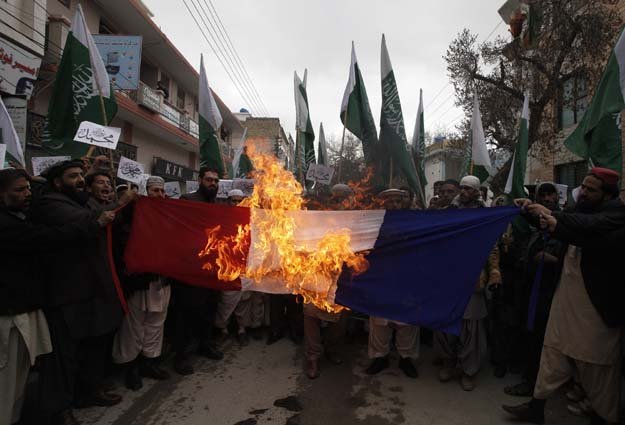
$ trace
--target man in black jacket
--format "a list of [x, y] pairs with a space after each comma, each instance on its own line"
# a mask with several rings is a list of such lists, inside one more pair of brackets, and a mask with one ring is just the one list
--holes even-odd
[[[105, 391], [102, 387], [103, 374], [109, 359], [112, 334], [118, 327], [122, 317], [122, 311], [109, 264], [106, 234], [104, 228], [86, 244], [63, 244], [48, 252], [44, 258], [44, 266], [49, 284], [46, 291], [46, 315], [50, 328], [55, 351], [42, 362], [41, 383], [45, 396], [42, 401], [43, 408], [52, 412], [67, 410], [73, 405], [78, 407], [115, 405], [121, 401], [121, 396]], [[102, 214], [102, 209], [88, 203], [89, 195], [84, 189], [85, 185], [81, 161], [65, 161], [50, 168], [46, 176], [48, 180], [47, 191], [36, 202], [31, 213], [34, 222], [46, 225], [57, 226], [74, 221], [87, 220]], [[120, 206], [131, 199], [131, 195], [120, 200]]]
[[[175, 281], [172, 285], [172, 309], [171, 313], [173, 321], [173, 349], [176, 353], [174, 361], [174, 368], [179, 374], [186, 375], [194, 373], [189, 357], [191, 347], [194, 339], [199, 341], [198, 354], [213, 360], [221, 360], [224, 356], [217, 348], [214, 341], [213, 334], [216, 311], [220, 296], [219, 292], [211, 289], [198, 287]], [[208, 167], [201, 167], [199, 174], [199, 191], [183, 195], [181, 199], [198, 202], [214, 203], [218, 192], [219, 177], [217, 171]]]
[[[51, 352], [52, 348], [47, 322], [41, 309], [44, 305], [44, 271], [37, 261], [39, 257], [63, 244], [84, 243], [97, 234], [99, 227], [107, 224], [115, 217], [113, 212], [102, 213], [97, 219], [95, 217], [67, 223], [61, 226], [51, 227], [34, 225], [27, 220], [25, 214], [31, 203], [31, 194], [28, 176], [23, 170], [7, 169], [0, 171], [0, 255], [3, 259], [3, 271], [0, 277], [0, 393], [4, 396], [0, 405], [0, 423], [13, 423], [19, 420], [23, 394], [29, 369], [34, 362], [37, 356]], [[71, 412], [66, 412], [65, 416], [71, 416]]]
[[620, 274], [619, 257], [625, 237], [623, 226], [612, 231], [607, 230], [606, 222], [624, 222], [625, 208], [618, 198], [618, 173], [602, 168], [593, 168], [583, 181], [575, 213], [552, 213], [539, 206], [528, 206], [527, 211], [539, 217], [555, 238], [569, 245], [563, 258], [559, 285], [554, 296], [547, 327], [537, 380], [532, 400], [519, 406], [504, 406], [505, 410], [522, 420], [532, 423], [544, 423], [544, 408], [546, 400], [556, 389], [568, 381], [576, 371], [595, 413], [590, 424], [605, 424], [618, 422], [618, 410], [622, 328], [625, 323], [625, 313], [621, 304], [625, 296], [625, 286], [617, 279]]

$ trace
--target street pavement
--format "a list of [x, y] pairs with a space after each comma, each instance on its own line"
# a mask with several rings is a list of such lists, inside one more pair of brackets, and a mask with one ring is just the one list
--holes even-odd
[[[407, 378], [397, 367], [397, 357], [393, 358], [390, 368], [371, 378], [363, 372], [369, 362], [366, 351], [366, 339], [352, 342], [344, 347], [345, 364], [337, 366], [322, 362], [320, 378], [310, 381], [302, 372], [303, 349], [286, 338], [268, 347], [264, 341], [251, 341], [249, 346], [241, 347], [232, 340], [227, 340], [222, 347], [225, 353], [225, 360], [217, 362], [201, 358], [195, 358], [196, 374], [184, 377], [172, 372], [171, 380], [158, 382], [145, 378], [143, 390], [135, 392], [124, 389], [121, 376], [116, 379], [117, 390], [124, 395], [124, 402], [111, 408], [91, 408], [76, 411], [77, 417], [84, 425], [261, 425], [393, 425], [398, 424], [421, 425], [502, 425], [518, 423], [508, 418], [500, 405], [521, 403], [526, 400], [507, 396], [502, 391], [504, 386], [518, 382], [519, 376], [509, 374], [503, 379], [494, 378], [491, 366], [485, 367], [477, 378], [477, 388], [472, 392], [464, 392], [458, 382], [440, 383], [437, 378], [437, 368], [432, 365], [432, 349], [422, 346], [418, 379]], [[554, 425], [587, 425], [588, 420], [570, 415], [565, 407], [564, 398], [561, 394], [547, 406], [547, 423]]]

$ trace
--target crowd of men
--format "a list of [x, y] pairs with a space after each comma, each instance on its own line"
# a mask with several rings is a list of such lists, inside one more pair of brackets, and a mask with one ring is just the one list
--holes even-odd
[[[52, 166], [42, 178], [33, 178], [21, 169], [0, 170], [0, 254], [4, 260], [0, 283], [0, 425], [18, 423], [25, 397], [37, 399], [34, 424], [77, 424], [73, 408], [117, 405], [123, 398], [113, 390], [109, 376], [121, 368], [127, 388], [140, 391], [144, 378], [165, 380], [171, 377], [161, 360], [164, 350], [173, 354], [172, 370], [181, 375], [192, 375], [194, 355], [218, 361], [223, 358], [220, 342], [231, 335], [241, 346], [247, 346], [251, 338], [273, 344], [287, 335], [296, 345], [304, 342], [304, 372], [310, 380], [320, 376], [323, 359], [334, 365], [343, 364], [342, 346], [351, 312], [331, 313], [301, 302], [295, 295], [270, 295], [246, 291], [220, 292], [153, 274], [132, 274], [127, 271], [122, 256], [131, 231], [136, 191], [127, 185], [114, 186], [112, 174], [100, 162], [66, 161]], [[496, 377], [520, 372], [521, 383], [503, 389], [508, 395], [532, 398], [528, 403], [503, 408], [526, 423], [544, 423], [545, 402], [560, 386], [569, 385], [570, 411], [589, 416], [592, 424], [617, 424], [619, 416], [625, 287], [617, 282], [619, 245], [625, 240], [625, 206], [618, 196], [618, 173], [594, 167], [584, 180], [574, 206], [562, 212], [557, 187], [551, 183], [538, 184], [531, 200], [515, 200], [523, 213], [492, 248], [464, 313], [460, 336], [423, 330], [424, 338], [433, 341], [440, 382], [457, 381], [465, 392], [476, 389], [476, 377], [489, 358]], [[364, 372], [374, 375], [389, 367], [391, 350], [399, 354], [398, 366], [408, 378], [418, 378], [417, 362], [422, 330], [417, 326], [380, 317], [367, 318], [369, 365]], [[477, 177], [467, 176], [460, 181], [447, 180], [438, 184], [429, 209], [486, 208], [490, 202]], [[354, 192], [348, 185], [336, 184], [326, 198], [308, 197], [308, 208], [355, 209]], [[198, 190], [181, 198], [189, 202], [215, 203], [220, 179], [216, 170], [201, 168]], [[416, 202], [408, 190], [388, 188], [375, 196], [384, 209], [415, 209]], [[147, 180], [147, 197], [166, 198], [163, 179], [154, 175]], [[231, 190], [227, 202], [234, 208], [245, 198], [241, 191]], [[28, 375], [34, 370], [37, 378], [26, 392]], [[123, 297], [117, 292], [116, 275], [123, 289]], [[502, 205], [504, 198], [498, 197], [491, 204]]]

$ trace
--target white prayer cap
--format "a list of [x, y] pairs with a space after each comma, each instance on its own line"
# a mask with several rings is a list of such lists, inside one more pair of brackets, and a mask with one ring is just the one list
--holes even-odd
[[239, 189], [233, 189], [228, 192], [228, 198], [233, 197], [237, 197], [244, 198], [245, 196], [243, 192]]
[[470, 175], [463, 177], [460, 182], [460, 186], [467, 186], [472, 188], [476, 190], [480, 190], [480, 181], [478, 177]]
[[163, 178], [159, 176], [150, 176], [147, 180], [146, 184], [146, 188], [148, 188], [154, 186], [164, 187], [165, 182]]

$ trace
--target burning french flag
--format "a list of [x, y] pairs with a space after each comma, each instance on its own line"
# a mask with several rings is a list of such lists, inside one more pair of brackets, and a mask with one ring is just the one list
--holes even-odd
[[243, 289], [272, 293], [300, 293], [306, 301], [330, 309], [348, 308], [359, 312], [458, 334], [463, 313], [476, 285], [481, 271], [498, 238], [520, 210], [510, 207], [431, 211], [397, 210], [319, 211], [295, 210], [277, 213], [255, 208], [236, 207], [179, 200], [141, 198], [136, 203], [131, 234], [125, 254], [126, 267], [130, 273], [148, 272], [161, 274], [188, 284], [223, 290]]

